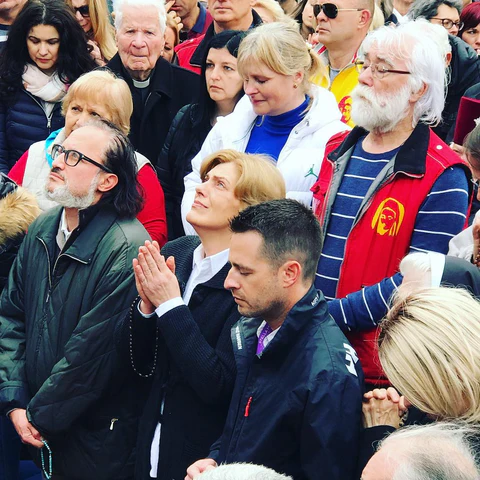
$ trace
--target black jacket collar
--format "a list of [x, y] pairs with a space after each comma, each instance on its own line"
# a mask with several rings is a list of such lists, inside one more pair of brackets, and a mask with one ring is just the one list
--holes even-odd
[[[404, 172], [415, 175], [423, 175], [426, 170], [426, 159], [431, 132], [428, 126], [423, 123], [418, 123], [410, 136], [400, 148], [395, 159], [394, 172]], [[330, 160], [335, 161], [351, 148], [353, 148], [360, 138], [368, 134], [367, 130], [357, 126], [352, 130], [339, 147], [328, 155]]]
[[[150, 92], [158, 92], [172, 98], [174, 90], [173, 66], [164, 59], [161, 56], [157, 61], [150, 80], [150, 86], [149, 88]], [[118, 53], [108, 62], [107, 67], [125, 80], [131, 89], [133, 88], [133, 82], [131, 77], [123, 65]]]

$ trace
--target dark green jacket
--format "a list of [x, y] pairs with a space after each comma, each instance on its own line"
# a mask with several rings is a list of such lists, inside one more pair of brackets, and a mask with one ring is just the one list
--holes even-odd
[[117, 358], [113, 337], [117, 323], [126, 313], [136, 294], [131, 261], [149, 235], [137, 220], [120, 220], [109, 208], [81, 212], [80, 232], [59, 255], [56, 239], [61, 212], [60, 206], [40, 216], [30, 227], [12, 269], [8, 284], [0, 300], [0, 408], [3, 414], [14, 408], [26, 408], [28, 418], [49, 442], [53, 453], [54, 472], [69, 478], [103, 479], [129, 477], [133, 463], [132, 451], [136, 438], [137, 417], [141, 412], [141, 406], [135, 404], [137, 387], [125, 371], [124, 359]]

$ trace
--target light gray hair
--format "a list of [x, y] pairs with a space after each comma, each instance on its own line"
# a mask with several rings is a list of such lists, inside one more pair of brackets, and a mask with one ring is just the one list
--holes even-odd
[[123, 7], [127, 5], [145, 7], [152, 6], [156, 8], [158, 12], [159, 22], [161, 33], [164, 34], [166, 27], [166, 17], [165, 2], [162, 0], [113, 0], [113, 11], [115, 19], [115, 27], [118, 32], [122, 24], [123, 16]]
[[411, 6], [407, 14], [410, 18], [414, 20], [421, 17], [429, 20], [437, 15], [439, 7], [443, 4], [449, 7], [454, 8], [458, 11], [460, 16], [463, 6], [462, 0], [415, 0]]
[[207, 471], [199, 476], [198, 479], [205, 480], [293, 480], [292, 477], [280, 474], [269, 468], [262, 466], [244, 463], [232, 463], [234, 464], [221, 465], [217, 468]]
[[368, 34], [361, 47], [360, 56], [363, 56], [370, 51], [372, 47], [376, 47], [393, 62], [399, 59], [404, 60], [410, 73], [409, 81], [412, 92], [418, 91], [424, 83], [428, 88], [414, 106], [412, 125], [414, 128], [419, 121], [433, 125], [438, 125], [441, 121], [445, 100], [447, 76], [443, 52], [434, 39], [434, 35], [425, 35], [425, 22], [412, 21], [396, 27], [384, 26]]
[[478, 426], [469, 425], [459, 422], [436, 422], [429, 425], [402, 428], [387, 437], [380, 445], [380, 450], [389, 447], [384, 453], [392, 457], [399, 465], [391, 480], [478, 480], [480, 476], [480, 471], [475, 447], [479, 440], [480, 430]]

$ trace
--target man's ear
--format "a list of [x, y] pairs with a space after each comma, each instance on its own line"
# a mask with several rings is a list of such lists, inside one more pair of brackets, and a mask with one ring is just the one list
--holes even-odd
[[296, 283], [302, 279], [302, 267], [298, 261], [293, 260], [289, 260], [284, 263], [280, 268], [280, 273], [282, 282], [284, 287], [288, 288]]
[[117, 175], [110, 173], [105, 173], [102, 179], [98, 184], [97, 186], [97, 190], [102, 193], [105, 193], [109, 191], [115, 187], [118, 183], [118, 179]]
[[425, 94], [428, 89], [428, 85], [427, 84], [423, 82], [421, 87], [415, 92], [412, 92], [410, 96], [410, 101], [411, 103], [415, 103]]
[[358, 25], [361, 29], [362, 28], [365, 26], [369, 26], [372, 20], [372, 15], [369, 10], [365, 10], [367, 9], [361, 11], [360, 19]]

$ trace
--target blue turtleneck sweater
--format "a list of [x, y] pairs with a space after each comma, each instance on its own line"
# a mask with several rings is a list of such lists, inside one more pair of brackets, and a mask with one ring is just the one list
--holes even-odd
[[301, 105], [294, 109], [285, 113], [275, 116], [266, 115], [263, 117], [257, 117], [246, 148], [246, 153], [257, 154], [265, 154], [271, 156], [276, 162], [292, 130], [303, 118], [310, 98], [307, 95], [305, 100]]

